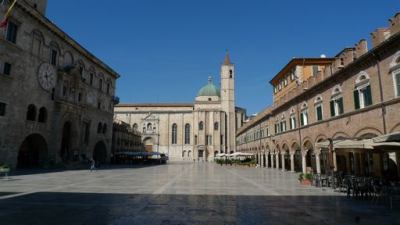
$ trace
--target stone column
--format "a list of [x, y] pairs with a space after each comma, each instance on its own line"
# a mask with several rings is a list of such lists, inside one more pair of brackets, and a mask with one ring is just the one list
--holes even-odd
[[271, 154], [271, 169], [275, 168], [274, 167], [275, 159], [274, 158], [275, 154]]
[[290, 154], [291, 169], [291, 172], [295, 172], [294, 165], [294, 154]]
[[320, 159], [320, 154], [318, 153], [319, 154], [315, 154], [316, 166], [317, 174], [321, 174], [321, 170]]
[[303, 173], [304, 173], [308, 172], [306, 170], [306, 158], [305, 154], [302, 154], [302, 169]]
[[333, 158], [333, 162], [334, 172], [337, 172], [337, 164], [336, 155], [336, 151], [333, 151], [332, 155], [333, 153], [333, 157], [331, 158]]
[[281, 155], [282, 167], [282, 171], [285, 171], [285, 153], [282, 153]]
[[279, 153], [276, 153], [276, 169], [279, 169]]
[[268, 168], [269, 166], [269, 158], [267, 153], [266, 158], [266, 163], [265, 167]]

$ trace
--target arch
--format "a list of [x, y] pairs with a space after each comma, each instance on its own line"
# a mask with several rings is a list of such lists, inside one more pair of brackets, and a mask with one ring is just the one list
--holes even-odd
[[191, 155], [192, 151], [190, 149], [188, 152], [188, 158], [191, 158]]
[[307, 171], [311, 171], [310, 170], [314, 173], [316, 173], [316, 160], [315, 153], [312, 142], [310, 140], [306, 140], [303, 144], [303, 151], [305, 154], [306, 161], [306, 165]]
[[396, 67], [396, 66], [400, 64], [400, 51], [397, 51], [393, 57], [393, 58], [390, 64], [390, 68], [392, 69]]
[[64, 54], [64, 58], [63, 65], [64, 67], [68, 66], [72, 66], [74, 63], [74, 59], [72, 53], [68, 51], [67, 50]]
[[336, 85], [333, 87], [331, 95], [334, 96], [338, 95], [342, 93], [342, 89], [341, 85], [337, 84], [339, 85]]
[[134, 131], [137, 131], [138, 129], [138, 124], [136, 123], [134, 123], [132, 127]]
[[355, 84], [357, 85], [365, 82], [369, 80], [370, 80], [370, 76], [365, 71], [361, 71], [357, 76], [356, 81], [355, 79]]
[[318, 136], [316, 137], [314, 142], [316, 143], [319, 142], [327, 140], [327, 136], [323, 134], [318, 134], [320, 135], [316, 135]]
[[306, 101], [305, 100], [302, 104], [301, 102], [301, 110], [307, 109], [308, 107], [308, 105]]
[[71, 145], [72, 127], [72, 123], [68, 121], [64, 123], [62, 133], [61, 148], [60, 152], [60, 156], [64, 162], [67, 162], [71, 157]]
[[41, 107], [39, 110], [38, 122], [45, 123], [47, 120], [47, 111], [45, 107]]
[[153, 150], [154, 143], [154, 139], [151, 137], [146, 137], [145, 139], [144, 137], [143, 144], [145, 147], [146, 152], [152, 152]]
[[395, 124], [392, 128], [391, 127], [390, 133], [399, 132], [400, 132], [400, 123]]
[[189, 123], [185, 124], [185, 144], [190, 144], [190, 143], [191, 127]]
[[106, 134], [107, 132], [107, 124], [103, 124], [102, 131], [103, 134]]
[[17, 163], [17, 168], [33, 168], [38, 167], [47, 160], [47, 152], [48, 148], [47, 143], [45, 139], [42, 135], [38, 134], [32, 134], [28, 136], [27, 136], [22, 143], [19, 149]]
[[199, 124], [199, 130], [203, 130], [204, 129], [204, 125], [203, 121], [200, 121]]
[[147, 123], [146, 128], [148, 131], [152, 130], [152, 123]]
[[315, 97], [314, 104], [316, 104], [321, 103], [323, 100], [322, 95], [318, 95]]
[[102, 131], [102, 124], [103, 123], [99, 122], [97, 128], [97, 133], [101, 133]]
[[383, 135], [383, 134], [379, 129], [371, 127], [366, 127], [364, 128], [363, 128], [359, 130], [354, 134], [353, 138], [368, 137], [365, 135], [374, 136], [375, 134], [375, 138], [377, 136]]
[[312, 141], [311, 137], [307, 136], [303, 138], [302, 148], [303, 147], [304, 148], [305, 147], [309, 147], [310, 143], [312, 147]]
[[182, 158], [185, 158], [186, 152], [186, 150], [183, 150], [182, 153]]
[[98, 141], [100, 142], [97, 142], [94, 148], [93, 153], [93, 159], [97, 165], [103, 164], [107, 162], [107, 150], [106, 146], [103, 141]]
[[332, 135], [332, 139], [336, 140], [339, 139], [339, 140], [342, 139], [346, 139], [350, 138], [350, 134], [349, 136], [347, 133], [339, 131], [340, 132], [337, 132]]
[[171, 136], [172, 138], [171, 143], [173, 144], [177, 144], [177, 125], [175, 122], [172, 126], [172, 136]]
[[291, 145], [291, 152], [293, 153], [298, 150], [301, 150], [299, 143], [297, 141], [293, 141]]
[[296, 112], [294, 107], [292, 107], [290, 111], [291, 116], [292, 114], [296, 114], [294, 113]]
[[26, 120], [33, 121], [37, 120], [36, 119], [37, 110], [35, 105], [34, 104], [30, 104], [27, 109]]
[[214, 124], [214, 130], [218, 130], [219, 128], [219, 124], [220, 123], [216, 122]]

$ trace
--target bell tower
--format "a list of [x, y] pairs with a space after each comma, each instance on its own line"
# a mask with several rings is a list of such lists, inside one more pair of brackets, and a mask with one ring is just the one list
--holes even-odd
[[229, 153], [232, 151], [236, 151], [236, 139], [235, 110], [235, 66], [231, 62], [229, 52], [227, 51], [224, 61], [221, 67], [221, 107], [225, 114], [225, 136], [224, 141], [225, 149], [225, 153]]

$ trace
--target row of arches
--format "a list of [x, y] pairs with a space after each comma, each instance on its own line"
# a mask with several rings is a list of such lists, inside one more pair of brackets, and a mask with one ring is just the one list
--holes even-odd
[[[55, 163], [54, 159], [50, 159], [48, 149], [48, 143], [44, 137], [41, 134], [35, 133], [29, 135], [24, 139], [19, 148], [17, 159], [17, 168], [22, 169], [36, 168], [45, 166], [47, 164], [53, 164]], [[105, 143], [102, 141], [98, 141], [95, 145], [92, 153], [92, 157], [98, 164], [106, 163], [107, 159], [107, 149]], [[60, 152], [61, 155], [66, 154], [66, 152]], [[64, 138], [63, 141], [67, 141]]]

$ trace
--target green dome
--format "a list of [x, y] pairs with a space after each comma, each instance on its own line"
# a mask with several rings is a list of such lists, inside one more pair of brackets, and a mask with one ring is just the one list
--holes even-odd
[[220, 97], [220, 92], [219, 88], [212, 83], [212, 81], [211, 77], [209, 77], [209, 81], [207, 85], [201, 88], [197, 95], [198, 97], [201, 96], [216, 96]]

